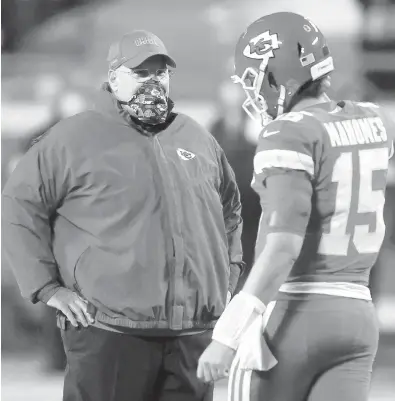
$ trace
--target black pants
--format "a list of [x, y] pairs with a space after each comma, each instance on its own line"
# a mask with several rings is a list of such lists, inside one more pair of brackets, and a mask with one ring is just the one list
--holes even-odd
[[172, 337], [143, 337], [117, 333], [92, 327], [77, 329], [68, 324], [65, 330], [61, 332], [67, 358], [67, 364], [64, 384], [63, 401], [212, 401], [213, 387], [199, 381], [196, 376], [197, 365], [198, 359], [211, 340], [212, 330], [200, 334]]

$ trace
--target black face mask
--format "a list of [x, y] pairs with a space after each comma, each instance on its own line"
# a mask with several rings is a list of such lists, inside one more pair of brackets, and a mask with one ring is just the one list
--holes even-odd
[[168, 99], [164, 88], [157, 82], [153, 80], [149, 80], [140, 87], [129, 102], [122, 102], [120, 103], [125, 104], [131, 109], [130, 111], [131, 115], [143, 123], [150, 125], [157, 125], [165, 122], [167, 117], [169, 108], [168, 103]]

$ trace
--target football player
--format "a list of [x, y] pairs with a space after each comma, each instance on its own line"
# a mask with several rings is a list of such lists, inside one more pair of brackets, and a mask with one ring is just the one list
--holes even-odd
[[388, 160], [393, 151], [394, 126], [381, 108], [373, 104], [331, 100], [326, 94], [335, 65], [324, 36], [313, 22], [297, 14], [282, 12], [265, 16], [252, 23], [241, 36], [236, 46], [234, 81], [242, 86], [247, 96], [243, 107], [250, 117], [260, 119], [263, 126], [254, 161], [253, 187], [260, 196], [262, 211], [256, 249], [255, 263], [242, 291], [233, 298], [215, 327], [211, 344], [201, 356], [197, 373], [202, 380], [211, 381], [229, 375], [229, 399], [233, 401], [261, 400], [280, 401], [364, 401], [368, 399], [372, 368], [378, 345], [378, 325], [368, 286], [370, 271], [378, 255], [385, 233], [383, 210]]

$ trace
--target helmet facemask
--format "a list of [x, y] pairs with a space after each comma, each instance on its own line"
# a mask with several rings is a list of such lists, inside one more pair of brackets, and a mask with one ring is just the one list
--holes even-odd
[[[241, 77], [236, 75], [232, 76], [233, 83], [241, 84], [245, 92], [247, 97], [242, 106], [244, 110], [251, 119], [258, 122], [264, 127], [280, 115], [284, 113], [284, 104], [286, 91], [284, 86], [280, 86], [279, 90], [266, 82], [267, 80], [267, 66], [269, 58], [262, 60], [258, 71], [252, 67], [247, 67]], [[277, 106], [274, 110], [270, 110], [267, 102], [262, 93], [271, 91], [270, 96], [276, 97]], [[264, 86], [268, 86], [267, 90], [263, 91]]]

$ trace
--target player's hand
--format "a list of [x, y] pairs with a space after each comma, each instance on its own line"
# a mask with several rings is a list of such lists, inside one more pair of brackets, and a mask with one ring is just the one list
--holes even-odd
[[204, 382], [213, 382], [228, 376], [230, 368], [236, 353], [235, 350], [214, 340], [213, 340], [203, 353], [199, 359], [197, 373], [197, 377]]
[[90, 324], [94, 323], [94, 319], [88, 312], [88, 302], [84, 299], [74, 292], [66, 288], [61, 288], [48, 300], [47, 305], [57, 309], [61, 311], [67, 318], [74, 327], [78, 327], [80, 322], [84, 327], [88, 327]]

